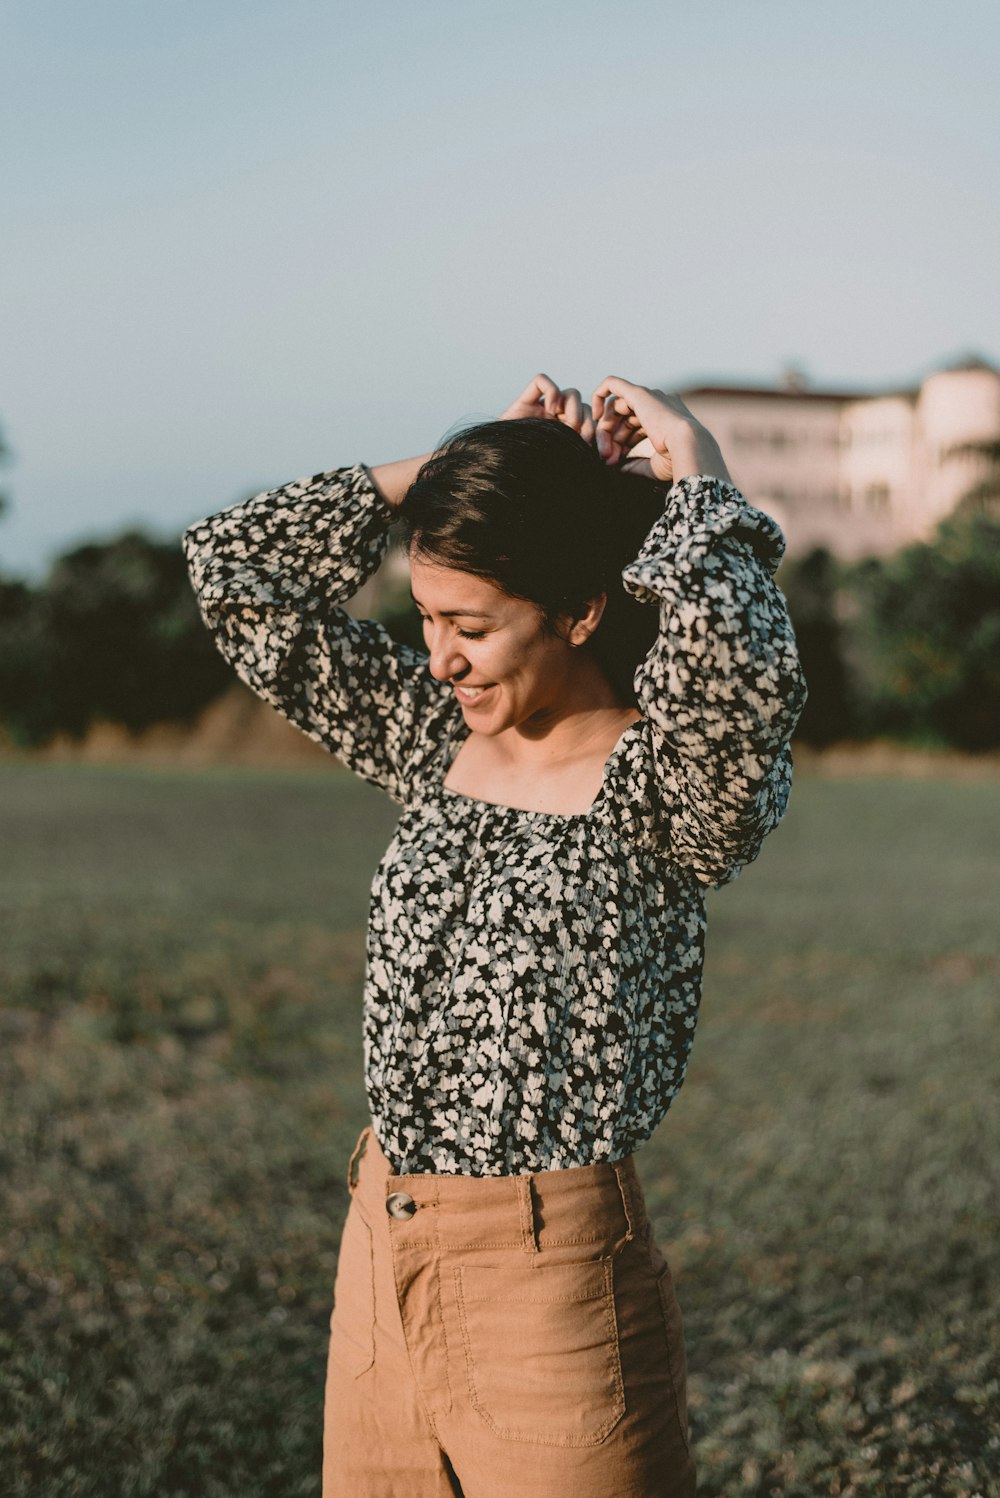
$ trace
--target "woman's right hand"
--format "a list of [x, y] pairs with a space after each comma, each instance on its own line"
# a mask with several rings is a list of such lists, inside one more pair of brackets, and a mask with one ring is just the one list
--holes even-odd
[[576, 430], [590, 445], [594, 443], [595, 425], [590, 406], [582, 401], [579, 390], [573, 388], [561, 389], [544, 373], [537, 374], [520, 395], [501, 415], [500, 420], [534, 418], [556, 420]]

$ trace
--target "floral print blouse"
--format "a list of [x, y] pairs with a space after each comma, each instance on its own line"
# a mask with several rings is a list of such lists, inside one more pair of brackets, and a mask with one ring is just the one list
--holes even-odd
[[366, 1085], [375, 1134], [397, 1173], [430, 1172], [491, 1177], [623, 1158], [652, 1135], [682, 1083], [697, 1021], [704, 951], [706, 889], [732, 881], [785, 811], [792, 771], [788, 740], [806, 695], [786, 606], [772, 578], [785, 546], [779, 527], [728, 483], [701, 476], [677, 481], [638, 555], [623, 571], [624, 587], [659, 610], [659, 637], [634, 678], [641, 717], [624, 730], [606, 764], [602, 787], [588, 813], [565, 815], [510, 808], [451, 791], [442, 784], [468, 730], [450, 685], [432, 678], [424, 652], [394, 642], [379, 623], [351, 618], [340, 606], [373, 573], [384, 554], [393, 517], [362, 464], [291, 482], [191, 525], [182, 542], [204, 621], [239, 676], [294, 724], [400, 803], [401, 815], [372, 885], [363, 1014]]

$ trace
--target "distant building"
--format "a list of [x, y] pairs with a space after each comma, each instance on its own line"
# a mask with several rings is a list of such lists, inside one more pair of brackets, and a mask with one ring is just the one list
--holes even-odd
[[681, 392], [683, 399], [718, 439], [735, 482], [752, 502], [774, 516], [785, 530], [790, 553], [798, 555], [820, 545], [847, 559], [886, 553], [927, 536], [984, 473], [979, 458], [953, 452], [960, 444], [995, 440], [1000, 434], [1000, 370], [980, 359], [969, 359], [935, 371], [914, 388], [881, 393], [813, 389], [796, 369], [788, 371], [781, 385], [773, 388], [700, 385]]

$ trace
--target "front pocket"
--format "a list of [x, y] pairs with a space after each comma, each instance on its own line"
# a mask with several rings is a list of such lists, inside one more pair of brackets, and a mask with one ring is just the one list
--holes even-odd
[[371, 1230], [352, 1200], [342, 1235], [334, 1291], [334, 1304], [330, 1322], [330, 1355], [354, 1376], [359, 1376], [374, 1363], [374, 1271]]
[[556, 1446], [598, 1445], [621, 1419], [625, 1406], [614, 1299], [613, 1258], [585, 1262], [458, 1267], [455, 1271], [457, 1298], [462, 1322], [470, 1400], [480, 1416], [495, 1434], [507, 1439]]

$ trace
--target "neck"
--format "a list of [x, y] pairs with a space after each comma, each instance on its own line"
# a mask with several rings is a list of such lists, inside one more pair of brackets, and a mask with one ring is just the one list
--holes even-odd
[[559, 701], [535, 715], [528, 721], [497, 735], [494, 744], [497, 751], [512, 767], [525, 766], [551, 767], [585, 757], [592, 749], [605, 746], [609, 737], [617, 738], [628, 724], [641, 716], [637, 708], [622, 701], [598, 664], [588, 655], [581, 659], [579, 668]]

